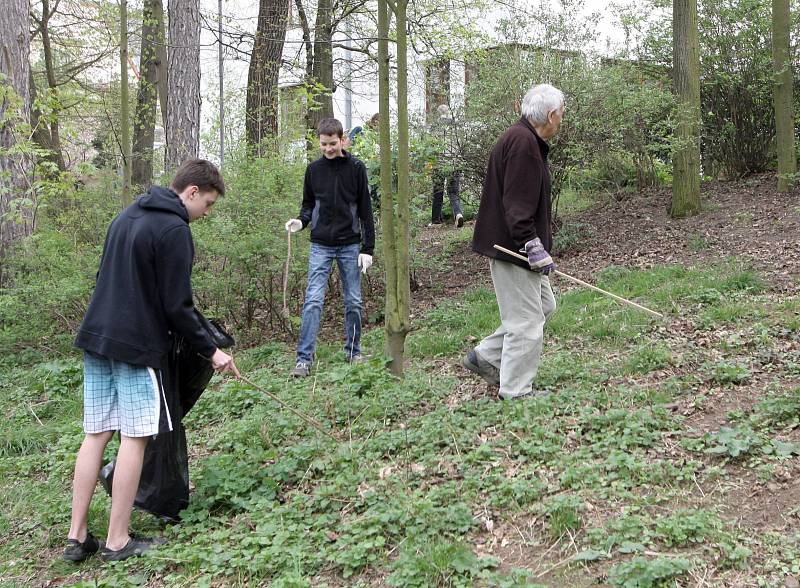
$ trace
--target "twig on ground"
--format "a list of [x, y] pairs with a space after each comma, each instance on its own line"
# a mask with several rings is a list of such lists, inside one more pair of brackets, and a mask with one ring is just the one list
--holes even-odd
[[30, 404], [26, 402], [26, 405], [40, 426], [44, 426], [42, 422], [37, 415]]
[[272, 393], [266, 390], [262, 387], [256, 384], [246, 377], [242, 375], [239, 376], [241, 380], [258, 391], [266, 395], [313, 427], [327, 436], [338, 442], [342, 442], [342, 440], [334, 433], [326, 429], [317, 421], [308, 415], [296, 409]]

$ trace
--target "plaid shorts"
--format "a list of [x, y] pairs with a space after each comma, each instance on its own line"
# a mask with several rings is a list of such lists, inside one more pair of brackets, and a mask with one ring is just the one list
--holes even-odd
[[165, 399], [163, 385], [160, 371], [149, 367], [134, 365], [89, 352], [84, 353], [84, 430], [87, 434], [111, 431], [119, 431], [124, 435], [130, 437], [143, 437], [157, 435], [159, 431], [159, 421], [162, 416], [166, 416], [171, 431], [172, 425], [168, 409], [165, 415], [161, 414], [162, 403]]

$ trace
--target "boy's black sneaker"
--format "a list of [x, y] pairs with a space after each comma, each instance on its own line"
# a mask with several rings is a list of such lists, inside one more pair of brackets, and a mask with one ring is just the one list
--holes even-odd
[[68, 539], [66, 547], [62, 556], [64, 560], [75, 562], [80, 562], [85, 560], [89, 557], [97, 552], [103, 546], [101, 541], [94, 537], [91, 533], [87, 533], [86, 539], [82, 543], [76, 539]]

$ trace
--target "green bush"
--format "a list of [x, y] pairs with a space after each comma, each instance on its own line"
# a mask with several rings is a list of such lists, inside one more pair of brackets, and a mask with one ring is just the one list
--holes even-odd
[[693, 564], [690, 560], [680, 557], [673, 558], [665, 557], [651, 559], [644, 557], [636, 557], [629, 561], [612, 567], [609, 573], [609, 583], [616, 588], [656, 588], [674, 585], [674, 579], [692, 569]]
[[473, 122], [465, 127], [466, 137], [460, 142], [467, 175], [480, 185], [484, 177], [488, 155], [498, 136], [518, 118], [519, 102], [534, 80], [546, 80], [564, 91], [567, 97], [567, 112], [559, 133], [552, 141], [554, 147], [548, 155], [555, 195], [564, 183], [578, 191], [616, 190], [630, 186], [641, 189], [659, 181], [658, 162], [669, 158], [673, 101], [668, 88], [664, 87], [665, 70], [647, 70], [632, 62], [618, 61], [595, 62], [576, 51], [545, 50], [510, 44], [500, 48], [475, 54], [471, 62], [473, 74], [466, 89], [466, 118]]
[[[775, 128], [772, 101], [773, 76], [771, 48], [771, 3], [767, 0], [710, 0], [698, 4], [698, 15], [702, 126], [701, 152], [704, 175], [734, 177], [767, 170], [772, 167], [775, 154], [774, 141]], [[651, 0], [644, 9], [654, 18], [642, 19], [632, 10], [628, 21], [643, 24], [637, 32], [642, 40], [638, 52], [642, 58], [668, 68], [672, 66], [672, 11], [660, 0]], [[642, 6], [636, 8], [641, 15]], [[795, 92], [795, 105], [799, 98]]]
[[[285, 161], [279, 153], [271, 157], [249, 161], [243, 158], [232, 158], [224, 169], [228, 192], [216, 206], [209, 219], [191, 225], [197, 249], [193, 282], [197, 304], [205, 313], [222, 318], [235, 331], [239, 344], [258, 340], [262, 332], [283, 332], [292, 326], [283, 312], [282, 283], [287, 244], [284, 221], [298, 214], [302, 197], [302, 176], [306, 161]], [[83, 178], [82, 184], [66, 180], [49, 184], [41, 199], [36, 230], [7, 255], [4, 261], [5, 286], [0, 292], [0, 346], [11, 349], [44, 345], [68, 350], [73, 335], [80, 323], [91, 295], [107, 228], [122, 206], [114, 195], [119, 193], [116, 176], [104, 171]], [[287, 286], [289, 312], [298, 315], [305, 278], [305, 263], [308, 240], [305, 233], [292, 239], [293, 252]]]
[[72, 335], [81, 321], [92, 290], [107, 225], [121, 208], [118, 200], [112, 196], [116, 191], [113, 176], [103, 173], [85, 179], [85, 186], [78, 187], [67, 178], [59, 183], [48, 183], [41, 197], [36, 230], [7, 254], [3, 261], [5, 282], [0, 294], [0, 347], [16, 350], [29, 345], [68, 348]]

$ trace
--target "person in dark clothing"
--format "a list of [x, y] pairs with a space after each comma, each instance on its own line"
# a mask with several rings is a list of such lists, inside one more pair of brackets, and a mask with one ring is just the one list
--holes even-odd
[[464, 225], [464, 217], [461, 209], [460, 198], [461, 172], [457, 164], [458, 157], [455, 152], [455, 120], [448, 104], [442, 104], [437, 107], [437, 118], [431, 126], [431, 132], [439, 141], [439, 151], [435, 165], [432, 171], [432, 206], [431, 225], [438, 225], [444, 222], [442, 211], [445, 189], [447, 192], [455, 225], [460, 228]]
[[[74, 344], [84, 350], [84, 440], [78, 454], [74, 474], [71, 525], [63, 558], [80, 562], [99, 550], [107, 562], [142, 554], [152, 544], [148, 539], [130, 537], [128, 529], [133, 501], [137, 491], [145, 448], [150, 437], [173, 429], [161, 372], [166, 368], [174, 334], [180, 335], [195, 349], [210, 360], [215, 370], [239, 375], [232, 357], [217, 348], [195, 312], [190, 278], [195, 249], [188, 223], [206, 216], [225, 188], [217, 167], [205, 160], [191, 159], [178, 169], [170, 188], [153, 187], [115, 217], [107, 232], [94, 292]], [[107, 538], [104, 546], [88, 530], [88, 514], [105, 447], [116, 431], [121, 432], [112, 491], [113, 496]]]
[[[542, 394], [533, 390], [532, 385], [537, 372], [542, 348], [544, 324], [557, 305], [547, 276], [555, 266], [548, 252], [552, 246], [551, 213], [551, 183], [547, 160], [549, 148], [547, 141], [556, 134], [564, 115], [564, 94], [547, 83], [531, 87], [522, 103], [522, 119], [513, 125], [499, 138], [490, 155], [473, 240], [473, 250], [490, 258], [490, 269], [500, 311], [501, 325], [495, 332], [484, 339], [462, 361], [462, 365], [500, 388], [499, 393], [502, 400]], [[528, 261], [519, 260], [495, 249], [494, 244], [527, 253]]]
[[345, 312], [345, 353], [348, 361], [357, 362], [362, 359], [360, 344], [362, 303], [359, 270], [365, 274], [372, 264], [375, 237], [366, 166], [343, 148], [343, 127], [337, 119], [330, 118], [321, 120], [317, 130], [322, 157], [308, 165], [305, 173], [303, 199], [299, 217], [286, 222], [285, 229], [293, 234], [307, 226], [311, 227], [308, 282], [301, 319], [301, 328], [296, 363], [291, 375], [298, 377], [309, 376], [312, 364], [328, 280], [334, 259], [339, 269], [343, 289]]

